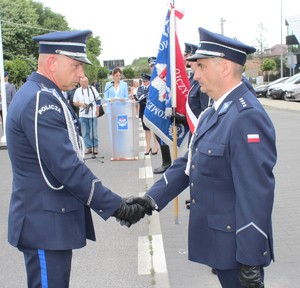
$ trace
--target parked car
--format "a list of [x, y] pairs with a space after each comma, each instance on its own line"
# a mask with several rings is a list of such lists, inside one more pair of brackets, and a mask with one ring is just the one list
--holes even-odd
[[268, 90], [270, 86], [276, 84], [285, 82], [289, 77], [283, 77], [278, 79], [277, 79], [269, 83], [260, 85], [256, 87], [255, 88], [256, 96], [259, 97], [266, 97], [267, 95]]
[[300, 87], [300, 73], [298, 73], [288, 79], [283, 83], [281, 83], [275, 84], [270, 86], [267, 93], [267, 97], [273, 99], [280, 99], [284, 100], [284, 96], [286, 91], [289, 89]]
[[287, 89], [284, 94], [284, 97], [283, 95], [284, 100], [289, 101], [300, 101], [300, 85], [297, 85], [297, 87], [287, 88]]

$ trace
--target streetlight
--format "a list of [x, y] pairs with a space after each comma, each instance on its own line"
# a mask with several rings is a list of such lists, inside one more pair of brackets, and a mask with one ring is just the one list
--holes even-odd
[[282, 37], [282, 0], [281, 1], [281, 21], [280, 19], [281, 23], [281, 44], [280, 53], [281, 53], [280, 58], [280, 64], [281, 68], [280, 73], [282, 79], [283, 76], [283, 46], [282, 48], [283, 43], [282, 42], [283, 42]]
[[222, 18], [221, 19], [221, 34], [224, 35], [224, 25], [223, 25], [226, 20]]

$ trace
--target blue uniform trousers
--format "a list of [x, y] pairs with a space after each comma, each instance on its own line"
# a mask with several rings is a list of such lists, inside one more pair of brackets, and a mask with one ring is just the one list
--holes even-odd
[[69, 288], [72, 254], [72, 250], [44, 250], [34, 249], [22, 247], [17, 247], [24, 254], [27, 276], [27, 282], [28, 288]]

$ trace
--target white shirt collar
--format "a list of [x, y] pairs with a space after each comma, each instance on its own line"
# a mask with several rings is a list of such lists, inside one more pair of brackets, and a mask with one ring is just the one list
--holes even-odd
[[214, 110], [218, 110], [218, 109], [222, 103], [230, 93], [240, 85], [243, 83], [241, 82], [238, 84], [230, 90], [227, 92], [221, 97], [216, 101], [214, 102], [213, 107], [216, 109]]

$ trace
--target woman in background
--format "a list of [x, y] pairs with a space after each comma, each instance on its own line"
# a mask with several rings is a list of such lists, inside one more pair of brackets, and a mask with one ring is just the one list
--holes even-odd
[[[133, 83], [133, 85], [130, 90], [130, 99], [133, 100], [137, 101], [137, 91], [139, 86], [139, 84], [138, 80], [134, 80]], [[139, 110], [139, 106], [138, 102], [136, 102], [135, 107], [136, 105], [136, 114], [138, 118]]]
[[108, 82], [105, 84], [104, 95], [104, 100], [107, 104], [106, 109], [106, 114], [109, 120], [108, 122], [109, 124], [110, 135], [111, 141], [112, 141], [111, 112], [111, 103], [114, 102], [118, 101], [123, 102], [127, 101], [129, 98], [128, 85], [125, 81], [121, 80], [122, 74], [122, 70], [118, 67], [117, 67], [113, 69], [112, 74], [113, 80]]
[[[122, 70], [118, 67], [116, 67], [112, 72], [113, 80], [108, 82], [105, 84], [104, 97], [105, 102], [110, 103], [110, 102], [121, 101], [126, 101], [129, 99], [128, 86], [126, 82], [122, 80], [121, 81], [122, 74]], [[107, 105], [107, 108], [106, 113], [110, 113], [110, 105]]]

